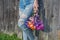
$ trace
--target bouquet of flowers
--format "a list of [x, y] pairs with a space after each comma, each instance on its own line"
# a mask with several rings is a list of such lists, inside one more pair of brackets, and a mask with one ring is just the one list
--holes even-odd
[[44, 30], [44, 26], [43, 22], [40, 18], [38, 14], [36, 14], [38, 13], [34, 14], [34, 16], [30, 17], [28, 21], [26, 23], [27, 27], [33, 30]]

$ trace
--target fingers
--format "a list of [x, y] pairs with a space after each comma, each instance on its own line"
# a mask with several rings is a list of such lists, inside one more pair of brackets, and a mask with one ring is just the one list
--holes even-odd
[[34, 13], [38, 12], [38, 7], [34, 7]]

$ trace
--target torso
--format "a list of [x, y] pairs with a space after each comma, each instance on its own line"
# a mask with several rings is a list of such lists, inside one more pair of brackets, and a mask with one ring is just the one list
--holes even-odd
[[19, 7], [24, 9], [25, 7], [26, 6], [34, 2], [34, 0], [20, 0]]

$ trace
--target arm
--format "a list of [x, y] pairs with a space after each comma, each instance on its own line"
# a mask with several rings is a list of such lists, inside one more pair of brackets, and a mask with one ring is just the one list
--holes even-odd
[[38, 0], [34, 0], [34, 12], [35, 14], [38, 10], [39, 5], [38, 4]]

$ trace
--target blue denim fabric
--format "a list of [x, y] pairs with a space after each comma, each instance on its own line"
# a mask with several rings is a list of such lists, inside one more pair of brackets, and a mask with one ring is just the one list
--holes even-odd
[[[19, 20], [18, 20], [18, 25], [22, 30], [23, 31], [23, 40], [28, 40], [27, 38], [29, 38], [29, 40], [34, 40], [34, 36], [33, 36], [33, 33], [32, 30], [26, 27], [25, 23], [32, 13], [32, 10], [33, 10], [33, 2], [32, 2], [33, 0], [29, 0], [29, 1], [27, 0], [25, 1], [25, 4], [23, 3], [23, 0], [20, 1], [22, 3], [19, 6], [20, 11], [19, 11], [19, 16], [20, 16]], [[24, 7], [24, 5], [26, 6]], [[21, 1], [22, 1], [22, 2]], [[24, 15], [23, 14], [24, 14]], [[23, 16], [22, 15], [23, 15]], [[24, 16], [24, 17], [23, 17]]]
[[25, 9], [26, 6], [33, 3], [35, 1], [33, 0], [20, 0], [19, 7], [23, 9]]

